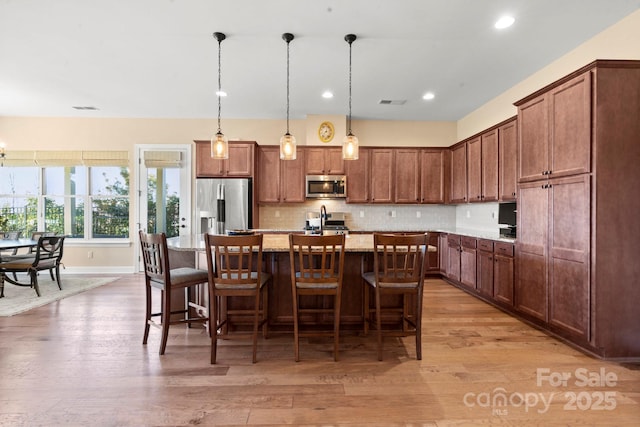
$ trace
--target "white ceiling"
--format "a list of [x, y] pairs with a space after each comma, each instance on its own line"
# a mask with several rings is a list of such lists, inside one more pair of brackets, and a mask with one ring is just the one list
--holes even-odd
[[[216, 31], [226, 33], [228, 38], [222, 44], [222, 85], [228, 96], [222, 99], [222, 118], [286, 118], [286, 44], [280, 36], [286, 31], [296, 35], [290, 46], [291, 119], [303, 119], [308, 114], [348, 114], [348, 46], [343, 35], [353, 33], [359, 37], [353, 44], [353, 119], [424, 120], [457, 120], [639, 8], [639, 0], [200, 0], [0, 0], [0, 116], [150, 117], [155, 118], [212, 118], [217, 116], [217, 43], [211, 34]], [[512, 14], [517, 21], [511, 28], [498, 32], [492, 25], [502, 14]], [[406, 100], [405, 105], [379, 105], [380, 99]], [[424, 92], [433, 91], [437, 98], [428, 102], [421, 99]], [[77, 111], [72, 106], [94, 106], [98, 111]], [[333, 90], [335, 97], [328, 100], [321, 97], [324, 90]]]

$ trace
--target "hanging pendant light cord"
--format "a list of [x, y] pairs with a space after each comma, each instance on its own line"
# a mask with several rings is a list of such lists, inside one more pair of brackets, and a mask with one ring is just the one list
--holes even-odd
[[286, 109], [286, 134], [289, 134], [289, 110], [290, 100], [289, 83], [290, 75], [289, 56], [289, 52], [290, 40], [286, 40], [287, 48], [287, 78], [286, 76], [287, 82], [287, 93], [286, 98], [287, 96], [286, 104], [287, 102]]
[[218, 36], [218, 91], [217, 95], [218, 101], [218, 128], [217, 132], [221, 134], [221, 46], [222, 38]]
[[349, 45], [349, 84], [348, 88], [349, 92], [348, 107], [349, 111], [348, 118], [348, 135], [352, 135], [351, 125], [352, 117], [352, 112], [351, 114], [352, 108], [352, 42], [356, 40], [357, 36], [353, 34], [347, 34], [345, 37], [345, 41], [347, 41]]

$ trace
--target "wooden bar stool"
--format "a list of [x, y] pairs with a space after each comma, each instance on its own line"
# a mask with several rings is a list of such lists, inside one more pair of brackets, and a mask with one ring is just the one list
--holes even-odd
[[[293, 304], [294, 330], [294, 344], [295, 360], [299, 362], [299, 338], [315, 336], [334, 336], [334, 360], [338, 361], [341, 297], [344, 263], [344, 251], [345, 235], [333, 235], [329, 236], [290, 234], [290, 261]], [[321, 313], [324, 312], [332, 312], [334, 316], [334, 326], [333, 331], [300, 331], [300, 314], [305, 313]], [[328, 309], [318, 308], [300, 308], [300, 296], [333, 296], [333, 308]]]

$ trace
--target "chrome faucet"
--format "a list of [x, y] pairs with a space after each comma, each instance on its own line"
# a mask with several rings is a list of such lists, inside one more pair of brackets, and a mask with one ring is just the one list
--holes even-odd
[[327, 213], [325, 205], [321, 205], [320, 210], [320, 235], [323, 235], [323, 230], [325, 223], [325, 221], [327, 217]]

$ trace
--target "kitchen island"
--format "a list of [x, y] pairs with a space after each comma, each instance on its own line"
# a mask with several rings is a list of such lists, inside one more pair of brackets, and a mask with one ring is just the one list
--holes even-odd
[[[264, 234], [263, 240], [263, 269], [273, 275], [273, 279], [269, 289], [269, 328], [275, 331], [293, 331], [293, 314], [289, 252], [289, 234]], [[362, 331], [364, 317], [362, 272], [373, 270], [373, 234], [349, 234], [345, 240], [345, 257], [343, 281], [341, 319], [341, 330]], [[168, 245], [171, 251], [194, 252], [196, 268], [207, 269], [205, 247], [202, 235], [176, 237], [168, 239]], [[327, 326], [333, 323], [332, 315], [319, 313], [301, 318], [301, 322], [311, 326]], [[330, 299], [319, 296], [305, 296], [300, 305], [313, 307], [328, 308], [331, 303]], [[383, 300], [383, 306], [401, 307], [401, 296], [390, 296]], [[229, 302], [229, 309], [247, 308], [242, 300]], [[434, 246], [431, 250], [437, 250]]]

